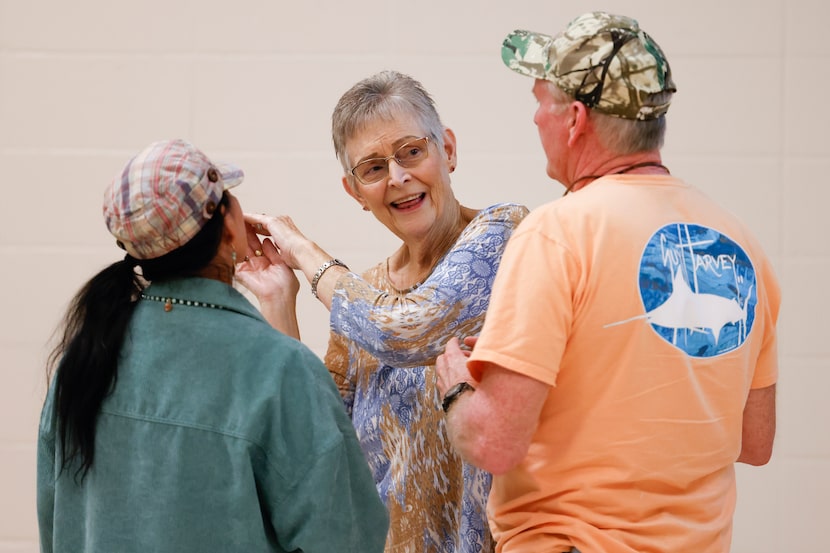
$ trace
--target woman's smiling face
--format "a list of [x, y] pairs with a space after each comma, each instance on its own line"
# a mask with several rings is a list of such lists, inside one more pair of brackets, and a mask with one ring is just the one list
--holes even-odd
[[[388, 159], [388, 176], [371, 184], [364, 184], [350, 175], [344, 176], [343, 183], [345, 190], [364, 207], [369, 209], [379, 221], [405, 242], [422, 240], [434, 233], [452, 210], [446, 208], [457, 206], [450, 184], [450, 173], [455, 164], [455, 137], [449, 130], [444, 133], [443, 149], [431, 136], [427, 142], [427, 157], [410, 168], [401, 167], [394, 159]], [[401, 114], [392, 121], [380, 120], [368, 124], [350, 138], [346, 146], [346, 151], [352, 167], [367, 159], [391, 157], [401, 146], [424, 137], [424, 132], [417, 118], [410, 114]]]

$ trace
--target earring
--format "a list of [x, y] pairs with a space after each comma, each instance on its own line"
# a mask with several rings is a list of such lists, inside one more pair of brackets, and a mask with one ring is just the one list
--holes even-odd
[[370, 208], [369, 207], [364, 205], [362, 209], [364, 210], [362, 211], [370, 211]]
[[227, 268], [228, 272], [227, 283], [232, 284], [235, 276], [236, 264], [237, 254], [234, 247], [231, 253], [231, 258], [232, 262], [230, 266]]

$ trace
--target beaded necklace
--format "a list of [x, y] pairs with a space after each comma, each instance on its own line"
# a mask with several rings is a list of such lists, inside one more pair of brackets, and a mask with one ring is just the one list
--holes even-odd
[[224, 306], [216, 304], [202, 302], [194, 300], [188, 300], [171, 297], [166, 297], [143, 294], [140, 295], [140, 299], [160, 302], [164, 303], [164, 308], [165, 312], [170, 312], [173, 308], [174, 304], [215, 309], [224, 310], [229, 309]]

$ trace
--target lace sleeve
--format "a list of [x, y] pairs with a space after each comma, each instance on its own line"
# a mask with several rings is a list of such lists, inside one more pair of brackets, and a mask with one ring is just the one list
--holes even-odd
[[383, 363], [398, 367], [432, 365], [451, 336], [461, 337], [479, 333], [489, 300], [492, 284], [506, 244], [510, 236], [527, 212], [527, 207], [510, 204], [502, 204], [482, 211], [469, 224], [450, 251], [440, 260], [431, 274], [418, 288], [402, 295], [378, 289], [356, 274], [349, 273], [338, 281], [332, 304], [331, 323], [333, 331], [352, 340]]

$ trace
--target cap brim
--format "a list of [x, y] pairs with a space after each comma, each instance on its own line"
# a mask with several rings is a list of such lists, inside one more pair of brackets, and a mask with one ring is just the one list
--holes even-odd
[[502, 43], [502, 59], [507, 67], [523, 75], [539, 79], [549, 79], [550, 65], [550, 50], [553, 40], [551, 36], [524, 30], [516, 30], [508, 35]]
[[241, 184], [244, 179], [244, 172], [238, 167], [230, 163], [215, 163], [214, 166], [221, 175], [224, 190], [230, 189]]

